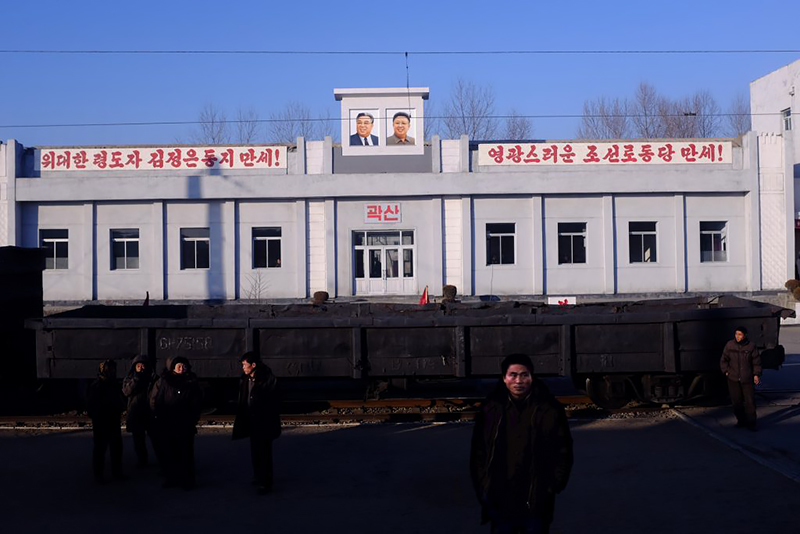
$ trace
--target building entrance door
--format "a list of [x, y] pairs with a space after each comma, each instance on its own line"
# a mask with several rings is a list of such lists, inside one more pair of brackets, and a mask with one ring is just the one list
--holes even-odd
[[406, 230], [396, 231], [353, 231], [354, 281], [354, 293], [358, 295], [392, 295], [417, 294], [414, 259], [414, 231]]

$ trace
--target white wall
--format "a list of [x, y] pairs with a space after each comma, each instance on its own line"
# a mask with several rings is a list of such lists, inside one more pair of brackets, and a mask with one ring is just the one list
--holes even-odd
[[[604, 245], [605, 239], [603, 198], [599, 196], [587, 196], [583, 197], [544, 197], [545, 292], [551, 295], [569, 295], [601, 293], [605, 292], [605, 256]], [[586, 251], [586, 263], [558, 265], [558, 222], [583, 222], [587, 224]]]
[[[473, 266], [474, 294], [480, 295], [528, 294], [533, 292], [533, 263], [542, 259], [534, 255], [533, 248], [534, 222], [532, 216], [533, 201], [530, 197], [516, 198], [492, 198], [481, 197], [473, 199]], [[515, 223], [515, 263], [510, 265], [487, 265], [486, 248], [486, 223]]]
[[[774, 71], [750, 83], [750, 98], [752, 130], [758, 133], [779, 133], [783, 131], [783, 119], [779, 112], [791, 108], [793, 131], [800, 129], [800, 84], [800, 59]], [[800, 154], [800, 135], [794, 135], [794, 154]]]
[[45, 270], [43, 274], [43, 284], [44, 300], [93, 300], [93, 290], [92, 277], [94, 256], [93, 252], [93, 243], [92, 204], [51, 204], [38, 206], [27, 204], [23, 206], [22, 247], [39, 247], [39, 229], [68, 229], [68, 269]]
[[[300, 241], [296, 229], [296, 207], [294, 202], [247, 201], [239, 203], [239, 247], [240, 281], [239, 298], [272, 298], [295, 297], [305, 288], [297, 288], [297, 248]], [[252, 227], [277, 226], [281, 227], [281, 268], [253, 269], [252, 246]]]
[[[203, 203], [185, 202], [167, 203], [165, 220], [166, 228], [166, 245], [167, 299], [222, 299], [235, 298], [233, 278], [235, 272], [234, 255], [234, 214], [231, 202], [209, 202]], [[194, 269], [180, 270], [180, 228], [209, 228], [210, 236], [210, 267], [206, 269]]]
[[[676, 269], [683, 271], [684, 266], [676, 264], [675, 200], [673, 196], [620, 195], [615, 198], [615, 214], [617, 282], [617, 292], [622, 293], [655, 292], [669, 292], [676, 291]], [[630, 263], [629, 222], [656, 222], [656, 262], [644, 263]]]
[[[102, 300], [125, 299], [145, 299], [147, 291], [154, 300], [160, 292], [157, 275], [161, 265], [159, 259], [163, 252], [160, 241], [155, 234], [162, 231], [161, 224], [154, 228], [151, 203], [125, 204], [104, 203], [96, 205], [96, 248], [97, 252], [96, 277], [97, 298]], [[110, 231], [114, 229], [139, 229], [139, 268], [131, 270], [127, 269], [112, 270], [112, 255]]]
[[[746, 262], [748, 230], [745, 224], [745, 195], [686, 195], [686, 250], [688, 290], [701, 292], [716, 291], [740, 291], [747, 290], [747, 266]], [[727, 262], [700, 262], [700, 221], [704, 222], [727, 221], [727, 239], [728, 247]]]

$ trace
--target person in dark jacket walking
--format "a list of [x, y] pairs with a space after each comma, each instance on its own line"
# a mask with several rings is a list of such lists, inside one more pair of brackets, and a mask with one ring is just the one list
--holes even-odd
[[118, 382], [116, 378], [116, 363], [112, 360], [106, 360], [99, 365], [98, 378], [91, 383], [87, 392], [87, 404], [88, 414], [92, 420], [93, 438], [93, 472], [96, 481], [101, 484], [105, 482], [104, 474], [105, 456], [106, 450], [110, 448], [111, 470], [114, 479], [123, 479], [122, 466], [122, 452], [121, 415], [124, 408], [124, 399]]
[[237, 409], [232, 436], [234, 440], [250, 437], [251, 458], [254, 474], [254, 481], [258, 486], [258, 494], [266, 494], [271, 491], [273, 482], [273, 441], [280, 436], [281, 428], [279, 413], [279, 398], [276, 378], [269, 367], [262, 362], [258, 354], [252, 351], [246, 353], [240, 358], [243, 374], [240, 380]]
[[195, 484], [194, 461], [194, 439], [196, 432], [196, 425], [199, 419], [202, 393], [196, 375], [192, 373], [188, 360], [182, 357], [176, 357], [169, 362], [167, 367], [152, 388], [150, 396], [150, 406], [154, 416], [154, 420], [163, 462], [162, 468], [165, 479], [164, 488], [180, 486], [187, 490], [192, 489]]
[[152, 417], [149, 402], [149, 396], [151, 387], [157, 378], [145, 356], [139, 355], [134, 358], [129, 371], [123, 382], [122, 391], [128, 400], [127, 406], [126, 429], [133, 437], [134, 448], [137, 458], [137, 465], [146, 466], [148, 462], [148, 452], [146, 442], [146, 434], [150, 434], [152, 443], [153, 437], [150, 431]]
[[757, 420], [755, 403], [754, 386], [759, 384], [762, 371], [760, 354], [754, 343], [747, 338], [747, 329], [741, 326], [736, 328], [733, 339], [726, 344], [720, 360], [720, 369], [727, 378], [728, 388], [737, 421], [736, 427], [746, 427], [752, 431], [756, 431], [756, 424]]
[[483, 403], [476, 419], [471, 445], [470, 468], [474, 489], [482, 508], [482, 523], [491, 522], [491, 533], [547, 533], [553, 518], [556, 494], [564, 490], [567, 484], [573, 463], [572, 439], [563, 406], [554, 398], [544, 383], [533, 377], [533, 364], [526, 354], [512, 354], [501, 362], [502, 380]]

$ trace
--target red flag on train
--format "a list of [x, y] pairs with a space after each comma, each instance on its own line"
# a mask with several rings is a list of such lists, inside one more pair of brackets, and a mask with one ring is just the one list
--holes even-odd
[[419, 304], [428, 304], [430, 303], [428, 293], [428, 286], [426, 286], [421, 297], [419, 301]]

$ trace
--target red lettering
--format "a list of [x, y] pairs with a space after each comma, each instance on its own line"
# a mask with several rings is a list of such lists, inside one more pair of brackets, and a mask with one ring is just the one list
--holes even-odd
[[220, 166], [227, 164], [230, 169], [234, 167], [234, 150], [229, 148], [221, 151], [221, 157], [219, 161]]
[[541, 161], [538, 156], [536, 152], [536, 145], [532, 144], [530, 149], [526, 155], [524, 160], [522, 160], [526, 163], [538, 163]]
[[650, 162], [655, 154], [652, 149], [652, 145], [648, 144], [641, 145], [641, 148], [639, 154], [639, 158], [644, 162]]
[[158, 149], [150, 153], [150, 160], [147, 162], [155, 168], [164, 168], [164, 153], [163, 149]]
[[42, 169], [46, 169], [48, 168], [53, 169], [55, 166], [55, 153], [52, 151], [42, 153], [41, 160]]
[[243, 165], [248, 168], [253, 167], [255, 163], [256, 157], [254, 149], [251, 148], [244, 151], [239, 154], [239, 158]]
[[523, 155], [522, 153], [522, 149], [520, 145], [516, 145], [510, 148], [509, 149], [505, 159], [510, 160], [516, 163], [521, 163]]
[[488, 154], [498, 164], [503, 162], [504, 158], [503, 156], [504, 148], [502, 145], [498, 145], [497, 147], [489, 150]]
[[[273, 150], [270, 148], [266, 148], [260, 152], [256, 163], [265, 163], [269, 167], [273, 167]], [[275, 149], [275, 155], [277, 161], [277, 157], [278, 149]]]
[[586, 163], [595, 163], [600, 162], [597, 151], [597, 145], [588, 145], [588, 151], [587, 156], [582, 160]]
[[686, 162], [695, 162], [697, 159], [697, 152], [695, 143], [691, 143], [687, 146], [681, 148], [681, 155]]
[[93, 161], [93, 165], [101, 169], [105, 169], [107, 167], [108, 163], [107, 164], [108, 155], [106, 150], [102, 150], [94, 154]]
[[715, 161], [716, 157], [715, 152], [716, 146], [713, 144], [703, 145], [698, 159], [704, 160]]
[[127, 159], [125, 163], [126, 166], [132, 166], [136, 169], [139, 169], [141, 164], [142, 158], [141, 158], [139, 150], [133, 150], [129, 155], [128, 153]]
[[85, 150], [77, 151], [73, 156], [73, 164], [76, 169], [85, 169], [88, 163], [88, 159], [87, 154]]
[[573, 148], [569, 143], [563, 147], [561, 157], [563, 163], [569, 163], [569, 164], [573, 163], [573, 159], [575, 155]]
[[186, 153], [186, 157], [184, 158], [184, 162], [188, 168], [196, 168], [199, 160], [196, 150], [192, 149], [188, 149]]
[[122, 151], [111, 151], [111, 163], [109, 164], [109, 168], [123, 168], [124, 166], [122, 159]]
[[387, 205], [384, 210], [384, 221], [395, 222], [399, 220], [398, 216], [399, 214], [399, 205]]
[[658, 157], [666, 162], [671, 162], [675, 152], [670, 143], [668, 143], [658, 149]]
[[380, 221], [382, 219], [381, 214], [382, 216], [382, 210], [381, 206], [377, 205], [367, 205], [367, 219], [376, 219]]
[[543, 161], [547, 161], [552, 158], [553, 163], [558, 163], [558, 149], [557, 145], [552, 145], [549, 147], [545, 147], [543, 150]]
[[167, 163], [171, 165], [174, 168], [178, 168], [182, 165], [181, 154], [181, 149], [177, 149], [170, 151], [167, 155]]
[[619, 145], [613, 144], [607, 151], [603, 159], [611, 163], [619, 163]]
[[623, 145], [622, 148], [623, 149], [622, 156], [622, 163], [636, 163], [636, 156], [633, 152], [633, 145]]
[[71, 165], [71, 155], [70, 151], [66, 151], [61, 154], [58, 154], [56, 158], [56, 167], [64, 168], [69, 169]]
[[215, 155], [215, 149], [206, 149], [202, 161], [206, 167], [213, 167], [217, 161], [217, 157]]

